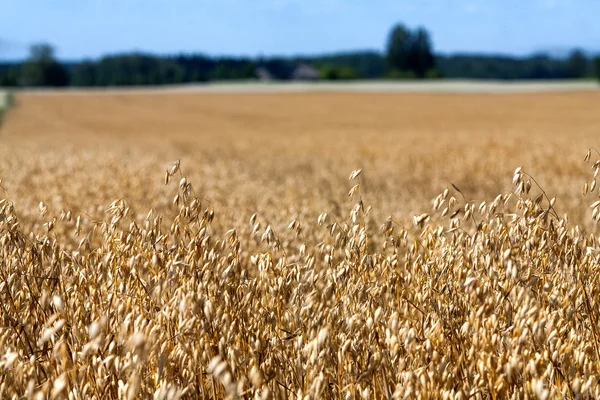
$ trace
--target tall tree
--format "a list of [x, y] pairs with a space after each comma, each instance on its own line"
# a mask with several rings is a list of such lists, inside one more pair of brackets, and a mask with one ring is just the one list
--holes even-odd
[[388, 38], [387, 49], [387, 60], [389, 69], [392, 74], [398, 76], [404, 75], [404, 73], [409, 72], [408, 76], [414, 76], [420, 78], [424, 78], [428, 72], [435, 66], [435, 58], [433, 54], [432, 46], [430, 36], [428, 32], [425, 28], [421, 27], [412, 32], [401, 24], [397, 24], [392, 29]]
[[409, 69], [408, 57], [411, 46], [411, 32], [402, 24], [397, 24], [392, 29], [389, 35], [387, 45], [387, 62], [390, 70], [405, 71]]
[[430, 36], [426, 29], [422, 27], [420, 27], [412, 34], [408, 52], [407, 61], [409, 69], [413, 71], [416, 77], [420, 78], [424, 78], [429, 70], [433, 69], [435, 65], [435, 59], [433, 54]]
[[594, 60], [595, 68], [595, 72], [598, 79], [599, 81], [600, 79], [600, 56], [596, 56]]
[[69, 83], [69, 76], [65, 67], [54, 58], [54, 50], [49, 44], [37, 44], [30, 47], [30, 55], [27, 61], [23, 64], [22, 71], [22, 84], [26, 86], [67, 86]]

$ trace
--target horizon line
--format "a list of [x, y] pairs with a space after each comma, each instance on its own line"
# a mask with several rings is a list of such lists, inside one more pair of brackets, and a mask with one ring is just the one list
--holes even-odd
[[[121, 50], [107, 53], [94, 57], [64, 58], [56, 57], [56, 60], [62, 63], [78, 63], [88, 61], [97, 61], [109, 57], [113, 57], [129, 55], [145, 55], [160, 58], [168, 58], [182, 56], [202, 56], [212, 59], [248, 59], [252, 60], [269, 59], [296, 59], [319, 58], [344, 55], [372, 53], [385, 56], [385, 50], [364, 48], [362, 49], [345, 49], [328, 52], [298, 53], [285, 55], [281, 54], [263, 54], [261, 53], [253, 55], [243, 54], [211, 54], [207, 52], [197, 51], [187, 51], [157, 52], [140, 49]], [[448, 52], [433, 52], [435, 56], [439, 57], [468, 56], [499, 57], [503, 58], [524, 59], [539, 56], [544, 56], [558, 60], [567, 58], [569, 54], [577, 50], [581, 51], [589, 58], [600, 56], [600, 50], [590, 50], [577, 46], [570, 47], [572, 48], [561, 50], [542, 50], [532, 51], [525, 53], [511, 53], [507, 52], [460, 50]], [[27, 57], [23, 58], [0, 58], [0, 64], [13, 63], [18, 63], [26, 61]], [[563, 53], [558, 55], [551, 53]]]

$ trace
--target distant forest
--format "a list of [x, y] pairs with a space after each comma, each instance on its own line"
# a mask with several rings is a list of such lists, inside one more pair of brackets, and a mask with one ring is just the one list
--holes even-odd
[[497, 80], [574, 79], [600, 77], [600, 57], [588, 57], [583, 51], [575, 49], [567, 57], [559, 58], [543, 54], [521, 57], [502, 56], [478, 54], [458, 54], [448, 55], [434, 54], [429, 32], [423, 28], [412, 30], [401, 24], [396, 24], [391, 30], [387, 40], [385, 52], [359, 51], [308, 57], [261, 57], [253, 58], [215, 57], [199, 54], [186, 54], [162, 56], [140, 53], [121, 54], [106, 56], [96, 60], [85, 60], [77, 62], [61, 62], [56, 59], [52, 46], [47, 44], [39, 44], [31, 47], [29, 58], [22, 62], [0, 63], [0, 86], [13, 87], [74, 86], [78, 87], [180, 84], [199, 82], [258, 79], [264, 81], [311, 80], [433, 79], [454, 78]]

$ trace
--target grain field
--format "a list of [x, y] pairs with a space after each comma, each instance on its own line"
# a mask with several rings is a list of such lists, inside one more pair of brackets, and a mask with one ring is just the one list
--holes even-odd
[[0, 327], [0, 398], [391, 398], [596, 398], [600, 396], [599, 277], [600, 248], [594, 220], [600, 209], [595, 181], [600, 153], [594, 150], [600, 133], [600, 92], [540, 93], [194, 93], [18, 94], [0, 129], [0, 299], [3, 317]]

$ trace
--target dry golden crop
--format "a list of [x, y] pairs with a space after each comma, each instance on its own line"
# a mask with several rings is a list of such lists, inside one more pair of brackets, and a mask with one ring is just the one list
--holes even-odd
[[503, 95], [325, 94], [167, 95], [19, 95], [0, 132], [0, 298], [0, 398], [396, 398], [451, 399], [599, 398], [600, 394], [599, 270], [600, 250], [595, 224], [600, 208], [596, 183], [600, 154], [593, 149], [581, 159], [600, 128], [599, 93]]

